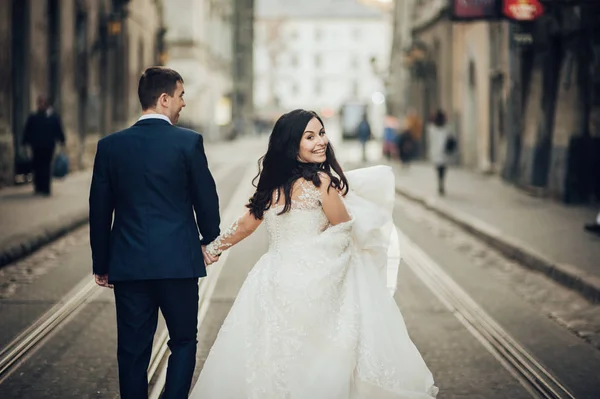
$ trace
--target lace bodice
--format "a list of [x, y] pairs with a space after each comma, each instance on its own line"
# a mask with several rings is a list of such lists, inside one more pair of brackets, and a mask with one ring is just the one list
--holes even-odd
[[[293, 190], [291, 210], [279, 216], [285, 204], [277, 203], [266, 211], [264, 217], [269, 235], [269, 251], [278, 251], [282, 248], [303, 248], [309, 241], [327, 228], [329, 223], [322, 207], [320, 190], [313, 183], [303, 180], [299, 180]], [[207, 252], [211, 255], [216, 256], [244, 238], [253, 231], [243, 230], [244, 222], [253, 217], [248, 214], [238, 219], [213, 242], [207, 246]]]
[[321, 206], [319, 189], [309, 182], [303, 181], [296, 186], [300, 193], [297, 198], [292, 200], [292, 206], [290, 211], [281, 215], [278, 215], [284, 207], [281, 203], [268, 210], [265, 214], [265, 222], [269, 237], [269, 251], [278, 251], [283, 248], [298, 247], [302, 247], [302, 243], [308, 244], [311, 240], [326, 229], [329, 224], [328, 220]]

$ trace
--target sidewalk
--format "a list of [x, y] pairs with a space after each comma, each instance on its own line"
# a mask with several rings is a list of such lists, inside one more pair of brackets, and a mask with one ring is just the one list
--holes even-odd
[[54, 179], [52, 185], [52, 197], [37, 196], [33, 194], [33, 188], [31, 184], [0, 189], [0, 267], [29, 254], [42, 246], [63, 235], [88, 221], [88, 200], [91, 177], [91, 169], [73, 173], [63, 179]]
[[498, 178], [458, 168], [451, 168], [447, 174], [446, 188], [447, 194], [444, 198], [437, 195], [437, 182], [435, 172], [431, 165], [420, 163], [411, 165], [407, 170], [395, 162], [393, 166], [396, 176], [397, 193], [422, 203], [432, 210], [478, 236], [511, 258], [526, 266], [544, 273], [563, 285], [576, 290], [589, 299], [596, 302], [600, 301], [600, 238], [584, 231], [583, 225], [594, 221], [598, 210], [588, 206], [568, 206], [546, 199], [532, 197]]

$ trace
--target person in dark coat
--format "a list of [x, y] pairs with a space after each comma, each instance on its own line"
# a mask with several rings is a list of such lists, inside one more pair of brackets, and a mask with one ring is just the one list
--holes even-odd
[[362, 161], [365, 162], [367, 161], [367, 155], [366, 148], [368, 140], [371, 138], [372, 134], [370, 125], [368, 121], [367, 113], [365, 112], [361, 121], [357, 128], [357, 136], [361, 144], [362, 154]]
[[32, 164], [34, 179], [34, 185], [35, 193], [48, 196], [51, 194], [51, 167], [55, 149], [57, 142], [64, 146], [65, 140], [62, 124], [60, 117], [53, 109], [45, 96], [38, 96], [37, 103], [38, 110], [29, 116], [25, 126], [22, 143], [30, 147], [32, 152]]

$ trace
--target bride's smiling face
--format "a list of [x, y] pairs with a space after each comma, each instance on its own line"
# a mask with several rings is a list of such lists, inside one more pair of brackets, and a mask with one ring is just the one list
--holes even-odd
[[329, 142], [323, 126], [317, 118], [312, 118], [305, 128], [300, 143], [298, 157], [298, 161], [306, 163], [322, 163], [326, 161], [326, 151]]

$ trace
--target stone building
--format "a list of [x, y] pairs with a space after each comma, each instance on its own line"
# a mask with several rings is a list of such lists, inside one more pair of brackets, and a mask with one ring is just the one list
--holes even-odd
[[24, 153], [20, 143], [26, 117], [35, 109], [36, 96], [47, 95], [62, 118], [67, 141], [67, 150], [73, 169], [90, 166], [98, 137], [119, 129], [132, 121], [139, 112], [137, 97], [137, 81], [142, 67], [158, 63], [161, 50], [162, 14], [161, 1], [154, 0], [0, 0], [0, 45], [4, 50], [0, 55], [0, 174], [0, 185], [13, 184]]
[[255, 0], [233, 0], [233, 6], [233, 68], [232, 114], [233, 122], [232, 137], [243, 134], [254, 133], [254, 125], [255, 113], [253, 100], [255, 86], [253, 68], [255, 61], [254, 57], [255, 37], [255, 19], [256, 9]]
[[[427, 120], [436, 109], [440, 108], [446, 111], [450, 120], [454, 122], [458, 120], [455, 110], [453, 95], [454, 91], [454, 67], [453, 63], [454, 39], [453, 25], [449, 17], [447, 0], [419, 0], [414, 3], [411, 15], [412, 19], [411, 29], [412, 39], [409, 48], [403, 49], [406, 54], [406, 62], [410, 65], [411, 75], [406, 106], [416, 109], [422, 119]], [[422, 134], [422, 148], [427, 149], [427, 136]]]
[[506, 159], [503, 172], [505, 178], [532, 191], [552, 196], [567, 202], [579, 202], [600, 199], [600, 32], [597, 28], [600, 24], [600, 3], [576, 0], [570, 4], [563, 3], [546, 4], [545, 14], [532, 24], [512, 26], [511, 38], [529, 34], [531, 41], [527, 46], [517, 45], [516, 40], [511, 41], [511, 55], [516, 73], [511, 76], [512, 88], [508, 104], [513, 107], [520, 103], [509, 115], [512, 123], [507, 130], [508, 140]]
[[411, 76], [409, 68], [405, 61], [405, 49], [411, 48], [412, 40], [412, 11], [415, 0], [407, 0], [403, 1], [394, 1], [393, 8], [393, 18], [392, 41], [390, 56], [388, 80], [386, 90], [386, 96], [387, 110], [388, 114], [398, 116], [405, 112], [407, 105]]
[[[233, 57], [233, 0], [171, 0], [165, 11], [165, 25], [167, 30], [165, 41], [168, 51], [168, 58], [165, 64], [181, 73], [185, 82], [185, 94], [186, 108], [181, 115], [180, 123], [203, 133], [206, 137], [214, 139], [228, 135], [231, 129], [232, 113], [231, 101], [233, 86], [233, 73], [232, 69]], [[183, 14], [180, 10], [187, 10]]]
[[461, 160], [463, 164], [484, 172], [497, 172], [503, 161], [506, 143], [504, 138], [505, 104], [507, 93], [508, 55], [508, 26], [506, 22], [480, 22], [453, 23], [453, 47], [452, 62], [453, 89], [452, 95], [454, 122], [461, 139]]
[[443, 0], [416, 0], [412, 15], [412, 43], [404, 52], [410, 66], [412, 78], [406, 98], [407, 105], [416, 107], [425, 120], [438, 106], [447, 111], [459, 139], [459, 163], [482, 172], [500, 174], [506, 179], [532, 192], [555, 197], [570, 202], [600, 198], [600, 118], [600, 34], [597, 29], [600, 24], [600, 5], [585, 1], [545, 3], [545, 13], [540, 19], [525, 24], [498, 20], [459, 22], [451, 19], [451, 3]]
[[255, 77], [254, 103], [257, 110], [265, 117], [277, 116], [282, 112], [297, 108], [313, 109], [327, 117], [337, 113], [344, 104], [357, 104], [366, 105], [369, 113], [372, 130], [375, 134], [380, 134], [384, 111], [383, 96], [385, 89], [385, 77], [379, 70], [388, 66], [391, 43], [391, 25], [386, 10], [355, 0], [307, 0], [301, 8], [294, 3], [271, 0], [261, 0], [257, 3], [255, 55], [254, 73]]
[[[508, 23], [495, 21], [457, 22], [451, 18], [450, 2], [443, 0], [416, 0], [409, 11], [411, 18], [411, 42], [402, 49], [411, 74], [404, 108], [413, 106], [426, 122], [438, 108], [445, 111], [459, 141], [458, 163], [481, 171], [490, 172], [501, 170], [506, 148], [504, 131], [506, 115], [505, 106], [507, 94], [508, 54]], [[427, 135], [423, 134], [422, 145], [427, 148]]]

